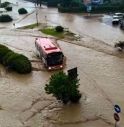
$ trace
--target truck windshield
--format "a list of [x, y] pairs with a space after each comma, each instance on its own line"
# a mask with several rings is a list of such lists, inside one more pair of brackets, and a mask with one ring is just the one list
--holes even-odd
[[63, 53], [61, 52], [54, 52], [56, 53], [52, 53], [48, 54], [47, 59], [47, 65], [49, 66], [53, 66], [63, 64]]

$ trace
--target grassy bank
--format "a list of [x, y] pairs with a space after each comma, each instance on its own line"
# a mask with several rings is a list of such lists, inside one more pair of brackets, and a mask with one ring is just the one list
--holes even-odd
[[38, 23], [33, 23], [35, 24], [31, 24], [23, 27], [25, 29], [33, 29], [37, 27], [39, 27], [40, 23], [36, 24]]
[[40, 29], [40, 31], [44, 33], [45, 34], [46, 34], [60, 38], [64, 38], [64, 32], [58, 32], [54, 29], [56, 28], [43, 28], [45, 29]]

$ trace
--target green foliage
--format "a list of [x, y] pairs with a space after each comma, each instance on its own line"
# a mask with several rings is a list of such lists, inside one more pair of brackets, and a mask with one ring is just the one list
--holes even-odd
[[21, 14], [27, 14], [28, 13], [26, 9], [24, 8], [20, 8], [19, 10], [18, 8], [18, 13]]
[[6, 66], [10, 68], [11, 69], [15, 70], [17, 72], [22, 74], [29, 73], [30, 73], [32, 69], [31, 64], [31, 63], [28, 59], [28, 58], [23, 55], [16, 53], [15, 53], [9, 49], [5, 46], [4, 45], [0, 45], [0, 63], [1, 63]]
[[22, 27], [25, 29], [33, 29], [39, 26], [40, 24], [39, 22], [38, 24], [36, 23]]
[[1, 15], [0, 18], [0, 22], [9, 22], [13, 20], [14, 19], [10, 18], [12, 17], [6, 14], [5, 15]]
[[4, 48], [8, 49], [9, 48], [4, 45], [0, 44], [0, 49], [3, 48]]
[[3, 59], [5, 56], [10, 50], [6, 47], [4, 45], [0, 45], [0, 63], [3, 63]]
[[62, 7], [69, 7], [69, 6], [73, 0], [61, 0], [61, 3]]
[[9, 7], [9, 6], [5, 8], [7, 11], [12, 11], [12, 7]]
[[20, 55], [20, 54], [15, 53], [12, 51], [8, 52], [4, 57], [3, 60], [3, 64], [6, 66], [10, 66], [10, 65], [14, 59]]
[[65, 29], [61, 26], [56, 26], [55, 28], [56, 32], [63, 32], [64, 30]]
[[14, 56], [16, 57], [11, 59], [10, 67], [19, 73], [23, 74], [30, 73], [32, 69], [31, 64], [27, 57], [26, 57], [23, 55], [17, 55], [19, 56]]
[[85, 12], [86, 10], [85, 6], [84, 5], [80, 6], [77, 6], [77, 3], [75, 8], [73, 5], [74, 5], [73, 3], [71, 7], [68, 7], [60, 5], [58, 7], [58, 11], [64, 13], [68, 12], [79, 13], [77, 12], [81, 13], [79, 12]]
[[[83, 2], [79, 0], [80, 1], [74, 0], [67, 0], [69, 1], [65, 0], [61, 0], [63, 1], [59, 4], [58, 9], [59, 12], [64, 12], [62, 13], [69, 12], [86, 12], [86, 8], [83, 3]], [[91, 13], [106, 13], [113, 12], [117, 12], [119, 11], [124, 12], [124, 6], [123, 2], [122, 4], [118, 3], [118, 5], [116, 1], [116, 3], [112, 3], [105, 1], [107, 2], [103, 2], [105, 3], [98, 6], [94, 5], [92, 5], [92, 8]]]
[[82, 0], [61, 0], [61, 2], [58, 7], [59, 12], [81, 12], [85, 11], [85, 8], [83, 4]]
[[42, 32], [49, 35], [55, 36], [59, 38], [64, 38], [64, 34], [56, 31], [55, 28], [43, 28], [45, 29], [41, 29], [41, 33]]
[[115, 12], [120, 11], [124, 12], [124, 5], [122, 4], [123, 5], [115, 4], [101, 4], [103, 5], [96, 6], [92, 6], [92, 11], [90, 12], [95, 13], [105, 13], [108, 12], [106, 13], [111, 12]]
[[0, 7], [2, 8], [6, 8], [9, 4], [10, 6], [10, 2], [3, 2], [5, 3], [1, 3]]
[[47, 0], [47, 6], [52, 7], [57, 6], [57, 4], [59, 4], [61, 0]]
[[50, 79], [50, 81], [47, 85], [46, 83], [45, 89], [46, 93], [51, 94], [57, 98], [57, 100], [61, 100], [64, 104], [68, 103], [70, 101], [74, 103], [77, 103], [81, 97], [81, 95], [78, 90], [79, 84], [79, 80], [77, 79], [73, 80], [69, 79], [68, 75], [67, 75], [63, 72], [60, 72], [53, 74]]

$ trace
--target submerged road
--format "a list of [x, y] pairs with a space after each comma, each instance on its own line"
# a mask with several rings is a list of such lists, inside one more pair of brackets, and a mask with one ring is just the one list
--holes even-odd
[[[47, 25], [62, 25], [70, 30], [71, 30], [82, 36], [82, 40], [79, 42], [66, 42], [59, 40], [58, 42], [67, 58], [66, 66], [64, 70], [66, 73], [68, 69], [77, 66], [78, 68], [78, 72], [80, 80], [80, 85], [79, 89], [82, 94], [82, 97], [79, 104], [75, 105], [72, 104], [64, 106], [60, 103], [59, 104], [53, 96], [45, 94], [44, 87], [47, 82], [51, 74], [52, 73], [45, 70], [46, 69], [38, 71], [34, 70], [31, 74], [27, 75], [20, 75], [14, 72], [7, 72], [3, 66], [0, 66], [0, 126], [3, 127], [113, 127], [115, 122], [113, 117], [114, 109], [113, 104], [119, 104], [122, 110], [122, 113], [120, 113], [121, 121], [118, 123], [119, 127], [123, 127], [124, 123], [124, 112], [123, 114], [124, 106], [123, 98], [124, 94], [124, 58], [116, 56], [116, 51], [112, 48], [115, 41], [124, 40], [123, 33], [120, 29], [107, 25], [98, 19], [102, 17], [87, 17], [81, 14], [68, 14], [58, 13], [57, 9], [43, 7], [38, 10], [38, 20], [43, 23], [47, 23]], [[30, 60], [35, 61], [36, 57], [34, 53], [35, 49], [34, 42], [36, 36], [44, 36], [36, 30], [26, 30], [14, 29], [9, 23], [6, 29], [0, 29], [0, 43], [4, 44], [16, 52], [24, 54], [29, 57]], [[16, 22], [16, 27], [20, 27], [29, 24], [36, 23], [36, 14], [35, 12]], [[35, 64], [37, 65], [39, 70], [42, 65], [38, 60]]]

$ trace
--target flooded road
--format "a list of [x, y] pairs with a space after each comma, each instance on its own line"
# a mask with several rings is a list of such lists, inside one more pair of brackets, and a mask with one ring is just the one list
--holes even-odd
[[[123, 59], [116, 56], [111, 55], [107, 54], [88, 48], [62, 41], [58, 41], [58, 42], [67, 58], [67, 64], [64, 70], [65, 72], [69, 69], [73, 67], [77, 66], [80, 80], [80, 90], [82, 94], [82, 97], [79, 104], [75, 105], [70, 105], [64, 106], [56, 101], [51, 95], [46, 95], [44, 90], [44, 86], [47, 82], [51, 73], [45, 70], [37, 71], [33, 71], [32, 74], [26, 75], [20, 75], [16, 73], [12, 72], [7, 72], [1, 65], [0, 70], [0, 108], [1, 106], [0, 115], [0, 124], [4, 127], [38, 127], [85, 127], [89, 126], [96, 127], [102, 126], [110, 127], [114, 126], [114, 122], [113, 115], [114, 112], [113, 105], [118, 103], [121, 107], [123, 112], [124, 105], [123, 102], [123, 92], [124, 88], [123, 85], [124, 81], [123, 78], [124, 68]], [[1, 32], [0, 42], [5, 44], [10, 48], [17, 52], [22, 53], [29, 57], [30, 60], [36, 60], [34, 52], [35, 51], [34, 42], [35, 36], [39, 36], [40, 32], [29, 30], [8, 30], [6, 29]], [[123, 119], [124, 117], [122, 112], [121, 114], [121, 121], [119, 124], [120, 126], [124, 124]], [[6, 121], [6, 125], [3, 120], [3, 116]], [[39, 66], [42, 66], [40, 62], [38, 62]]]
[[[124, 39], [124, 32], [118, 28], [107, 24], [110, 24], [111, 20], [110, 16], [102, 15], [99, 16], [95, 15], [94, 17], [93, 13], [91, 16], [86, 16], [86, 14], [69, 14], [59, 13], [56, 8], [51, 8], [41, 7], [43, 8], [39, 9], [38, 13], [39, 19], [38, 17], [39, 22], [44, 22], [48, 24], [46, 25], [61, 25], [65, 27], [74, 32], [83, 36], [83, 35], [87, 35], [95, 38], [111, 45], [115, 45], [113, 44], [121, 40], [123, 41]], [[24, 20], [18, 24], [16, 25], [19, 26], [24, 25], [24, 23], [29, 22], [36, 22], [36, 13], [33, 14], [28, 17], [33, 16], [34, 18], [34, 19], [28, 18]], [[46, 15], [46, 19], [45, 17]], [[30, 19], [30, 21], [28, 20]], [[108, 18], [108, 22], [107, 20]]]
[[[42, 8], [37, 8], [38, 12], [38, 22], [47, 23], [47, 25], [61, 25], [76, 33], [82, 35], [80, 36], [86, 35], [90, 36], [102, 41], [111, 45], [115, 45], [113, 44], [119, 41], [123, 41], [124, 39], [124, 32], [117, 27], [113, 27], [111, 24], [111, 16], [107, 15], [99, 14], [92, 14], [89, 16], [86, 15], [88, 14], [77, 14], [59, 13], [57, 9], [55, 8], [48, 8], [45, 6], [40, 7]], [[14, 16], [11, 12], [12, 17], [14, 17], [14, 21], [13, 21], [16, 25], [16, 27], [20, 27], [29, 24], [36, 23], [36, 12], [33, 13], [33, 11], [37, 10], [34, 7], [34, 3], [26, 2], [28, 1], [23, 1], [24, 3], [23, 2], [22, 4], [22, 0], [14, 0], [13, 3], [15, 4], [14, 8], [16, 8], [14, 12]], [[23, 16], [19, 16], [17, 12], [17, 9], [21, 7], [25, 7], [27, 9], [29, 13], [32, 12], [32, 14], [25, 15]], [[13, 24], [12, 26], [9, 22], [9, 26], [12, 28], [13, 28]], [[18, 6], [17, 4], [18, 1]], [[10, 2], [12, 2], [11, 0]], [[0, 25], [1, 27], [1, 23]]]
[[[118, 29], [106, 24], [99, 21], [99, 17], [88, 17], [77, 14], [66, 14], [58, 13], [56, 9], [52, 8], [48, 9], [45, 7], [39, 9], [39, 21], [48, 25], [62, 25], [76, 33], [81, 35], [81, 39], [79, 41], [57, 40], [67, 58], [67, 62], [64, 71], [67, 72], [67, 70], [74, 67], [78, 67], [78, 72], [80, 80], [80, 86], [79, 90], [82, 92], [82, 97], [79, 104], [70, 104], [65, 106], [57, 101], [53, 96], [45, 94], [44, 87], [47, 82], [50, 76], [53, 72], [49, 72], [44, 69], [42, 63], [36, 58], [35, 54], [35, 50], [34, 41], [37, 36], [46, 36], [35, 29], [31, 30], [15, 29], [10, 25], [4, 29], [0, 29], [0, 43], [4, 44], [16, 52], [21, 53], [25, 55], [31, 60], [33, 67], [36, 67], [31, 74], [27, 75], [20, 75], [14, 72], [8, 72], [1, 64], [0, 69], [0, 126], [3, 127], [113, 127], [115, 122], [113, 117], [114, 111], [113, 105], [116, 104], [120, 105], [123, 113], [120, 113], [121, 121], [118, 123], [119, 127], [123, 127], [124, 123], [124, 105], [123, 100], [124, 92], [124, 59], [123, 54], [118, 53], [113, 47], [114, 42], [121, 39], [122, 40], [124, 39], [123, 32]], [[16, 27], [18, 27], [35, 22], [35, 12], [25, 18], [19, 22], [16, 22]], [[44, 17], [47, 16], [47, 19]]]

